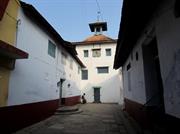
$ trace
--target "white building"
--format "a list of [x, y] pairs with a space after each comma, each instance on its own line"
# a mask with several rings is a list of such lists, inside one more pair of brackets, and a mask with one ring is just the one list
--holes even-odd
[[93, 23], [89, 24], [92, 33], [94, 31], [94, 35], [88, 38], [81, 42], [75, 42], [77, 53], [78, 51], [78, 56], [81, 60], [85, 64], [86, 68], [82, 70], [81, 85], [82, 94], [85, 93], [85, 97], [87, 100], [87, 102], [94, 102], [99, 103], [97, 102], [108, 103], [118, 103], [122, 104], [123, 101], [121, 83], [121, 78], [120, 71], [114, 70], [113, 67], [113, 61], [116, 47], [116, 43], [117, 41], [106, 36], [102, 34], [102, 32], [107, 30], [107, 23], [105, 22], [95, 22], [97, 23]]
[[117, 68], [122, 67], [123, 79], [125, 102], [125, 108], [133, 117], [144, 125], [151, 121], [164, 124], [167, 123], [167, 129], [172, 130], [180, 121], [180, 52], [180, 37], [179, 39], [180, 31], [180, 1], [176, 0], [152, 1], [132, 1], [124, 0], [121, 23], [120, 27], [119, 36], [114, 65], [114, 68], [119, 69]]
[[[25, 3], [21, 1], [21, 8], [18, 14], [17, 41], [17, 47], [22, 48], [29, 53], [29, 58], [26, 60], [20, 60], [16, 62], [16, 67], [11, 73], [9, 85], [8, 106], [18, 106], [19, 111], [23, 111], [23, 113], [17, 113], [20, 115], [26, 115], [23, 120], [30, 119], [27, 117], [38, 118], [51, 114], [61, 105], [71, 105], [75, 104], [79, 102], [81, 93], [80, 90], [80, 73], [81, 67], [85, 67], [84, 66], [77, 56], [76, 50], [72, 44], [63, 40], [59, 34], [55, 30], [40, 14], [33, 6]], [[40, 116], [38, 111], [43, 111]], [[23, 110], [28, 108], [28, 111]], [[15, 111], [16, 107], [13, 107]]]

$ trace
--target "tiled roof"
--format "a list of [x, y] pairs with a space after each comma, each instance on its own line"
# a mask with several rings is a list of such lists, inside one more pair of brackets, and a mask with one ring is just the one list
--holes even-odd
[[100, 34], [101, 35], [94, 35], [87, 38], [83, 41], [81, 42], [74, 42], [73, 44], [77, 45], [86, 44], [90, 44], [105, 43], [116, 43], [117, 40], [110, 38], [104, 35]]
[[82, 42], [96, 41], [112, 41], [114, 40], [106, 36], [101, 34], [102, 35], [94, 35], [90, 37], [89, 37]]

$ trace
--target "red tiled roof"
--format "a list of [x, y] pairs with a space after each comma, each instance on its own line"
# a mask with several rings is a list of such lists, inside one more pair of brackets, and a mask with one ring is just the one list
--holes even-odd
[[87, 38], [83, 41], [81, 42], [74, 42], [73, 44], [77, 45], [86, 44], [90, 44], [105, 43], [116, 43], [117, 40], [110, 38], [104, 35], [100, 34], [101, 35], [94, 35]]
[[97, 41], [110, 41], [114, 40], [104, 35], [94, 35], [90, 37], [88, 37], [88, 38], [84, 40], [84, 42]]

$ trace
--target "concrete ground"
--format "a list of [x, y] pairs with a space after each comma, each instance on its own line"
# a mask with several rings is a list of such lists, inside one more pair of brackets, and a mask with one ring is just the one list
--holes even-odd
[[120, 106], [116, 104], [85, 104], [83, 105], [79, 105], [80, 109], [82, 109], [83, 112], [75, 114], [63, 115], [54, 115], [47, 119], [31, 126], [19, 131], [13, 134], [136, 134], [134, 129], [128, 119], [126, 118], [121, 110]]

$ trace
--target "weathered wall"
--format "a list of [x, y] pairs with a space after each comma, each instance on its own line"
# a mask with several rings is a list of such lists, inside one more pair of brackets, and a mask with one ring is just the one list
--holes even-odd
[[[165, 5], [164, 9], [170, 9], [168, 10], [163, 10], [163, 11], [159, 16], [156, 23], [156, 30], [158, 45], [160, 62], [162, 78], [163, 80], [164, 91], [165, 107], [166, 113], [177, 117], [180, 118], [180, 67], [180, 37], [179, 39], [180, 31], [180, 18], [175, 18], [174, 12], [174, 0], [167, 5]], [[169, 8], [169, 7], [173, 7], [173, 8]]]
[[[64, 49], [56, 45], [56, 57], [54, 58], [48, 55], [48, 39], [55, 43], [53, 39], [41, 29], [37, 25], [24, 15], [22, 10], [20, 10], [18, 18], [21, 19], [21, 23], [18, 26], [18, 41], [17, 46], [22, 49], [29, 53], [29, 58], [25, 60], [20, 60], [16, 61], [16, 68], [12, 71], [11, 75], [9, 88], [10, 92], [8, 98], [8, 105], [15, 105], [31, 103], [37, 102], [44, 101], [59, 99], [60, 90], [58, 89], [60, 88], [57, 84], [61, 78], [68, 80], [71, 86], [71, 90], [73, 90], [73, 94], [69, 94], [69, 90], [63, 89], [66, 93], [67, 92], [65, 97], [73, 96], [74, 92], [79, 92], [78, 86], [73, 88], [74, 83], [80, 74], [77, 73], [77, 64], [74, 60], [74, 68], [76, 71], [68, 69], [70, 65], [67, 58], [66, 65], [62, 64], [61, 59], [61, 53]], [[72, 57], [71, 56], [66, 52], [68, 57]], [[74, 94], [77, 95], [78, 93]]]
[[[129, 56], [126, 62], [123, 66], [122, 72], [123, 74], [123, 83], [124, 97], [132, 101], [137, 102], [141, 104], [144, 104], [146, 101], [145, 86], [144, 75], [143, 62], [142, 49], [140, 41], [133, 50]], [[136, 53], [138, 53], [138, 60], [136, 60]], [[128, 63], [131, 66], [128, 71], [127, 67], [128, 69]]]

